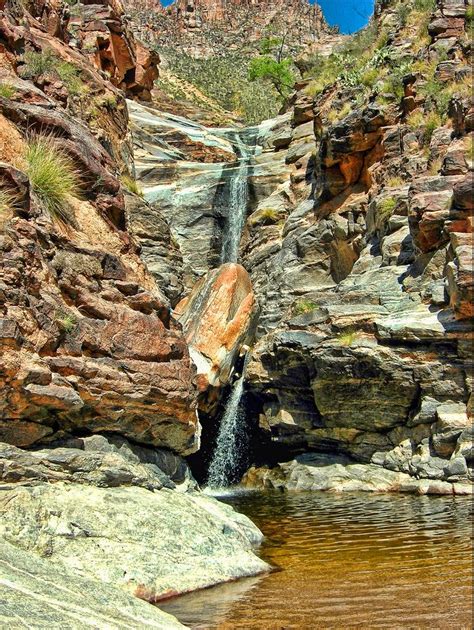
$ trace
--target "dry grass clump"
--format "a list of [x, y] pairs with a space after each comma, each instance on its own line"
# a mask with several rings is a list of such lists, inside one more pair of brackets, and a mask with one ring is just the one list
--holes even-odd
[[340, 333], [337, 338], [337, 341], [341, 346], [348, 347], [352, 346], [353, 344], [360, 336], [358, 331], [352, 329], [348, 329], [348, 330]]
[[26, 169], [32, 189], [51, 216], [66, 223], [72, 223], [74, 218], [73, 212], [70, 205], [70, 197], [80, 197], [80, 175], [73, 162], [66, 152], [58, 146], [52, 136], [34, 136], [29, 140], [25, 157], [27, 165]]

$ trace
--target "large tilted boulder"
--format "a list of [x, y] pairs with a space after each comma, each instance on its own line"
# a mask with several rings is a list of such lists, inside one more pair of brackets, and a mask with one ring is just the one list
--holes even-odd
[[227, 383], [236, 359], [241, 349], [251, 332], [255, 311], [255, 300], [250, 279], [245, 269], [240, 265], [233, 263], [227, 263], [209, 273], [196, 284], [191, 294], [175, 308], [190, 348], [190, 353], [197, 366], [200, 387], [205, 390], [209, 385], [218, 387]]

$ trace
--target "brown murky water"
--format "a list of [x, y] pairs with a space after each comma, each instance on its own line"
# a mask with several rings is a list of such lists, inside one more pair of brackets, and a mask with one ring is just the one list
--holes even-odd
[[284, 494], [267, 492], [242, 494], [223, 498], [238, 510], [247, 514], [264, 532], [266, 539], [259, 552], [267, 561], [282, 570], [263, 577], [247, 579], [181, 597], [160, 606], [194, 630], [295, 630], [364, 628], [417, 629], [472, 629], [473, 623], [472, 499], [465, 498], [354, 494], [334, 495], [323, 493]]

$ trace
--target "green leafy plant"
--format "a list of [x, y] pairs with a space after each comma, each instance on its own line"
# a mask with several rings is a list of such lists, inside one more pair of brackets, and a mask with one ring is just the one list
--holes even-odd
[[51, 216], [66, 223], [73, 222], [74, 217], [70, 204], [71, 197], [80, 197], [80, 174], [65, 151], [58, 147], [53, 137], [49, 136], [33, 136], [29, 141], [26, 154], [27, 172], [32, 189]]
[[293, 64], [291, 59], [284, 59], [280, 61], [268, 55], [264, 55], [252, 59], [249, 66], [249, 77], [250, 81], [254, 81], [258, 79], [262, 79], [271, 83], [282, 99], [286, 98], [293, 88], [295, 81], [295, 75], [292, 66]]

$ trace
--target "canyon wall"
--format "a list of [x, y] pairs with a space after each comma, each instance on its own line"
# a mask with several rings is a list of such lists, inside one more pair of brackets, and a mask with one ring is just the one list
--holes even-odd
[[[149, 99], [159, 59], [135, 40], [120, 2], [67, 4], [53, 1], [26, 3], [0, 1], [0, 386], [0, 517], [2, 574], [0, 624], [84, 628], [84, 615], [93, 626], [178, 628], [182, 625], [151, 604], [165, 597], [268, 570], [268, 566], [252, 552], [262, 535], [248, 519], [200, 493], [183, 456], [200, 448], [200, 425], [197, 414], [198, 380], [186, 336], [172, 309], [183, 292], [181, 267], [183, 256], [162, 213], [144, 200], [137, 185], [126, 97]], [[145, 266], [147, 247], [138, 240], [145, 232], [155, 248], [150, 269]]]

